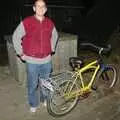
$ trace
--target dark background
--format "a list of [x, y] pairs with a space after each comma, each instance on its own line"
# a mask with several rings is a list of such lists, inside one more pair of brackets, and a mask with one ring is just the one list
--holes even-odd
[[[47, 15], [53, 19], [55, 23], [58, 30], [58, 31], [71, 33], [76, 34], [78, 35], [78, 39], [83, 40], [91, 41], [99, 43], [102, 42], [106, 41], [114, 30], [119, 26], [120, 22], [120, 7], [119, 0], [47, 0], [48, 10]], [[0, 27], [1, 25], [0, 33], [1, 38], [2, 36], [12, 34], [14, 30], [21, 20], [25, 17], [33, 14], [31, 4], [32, 4], [32, 0], [13, 0], [11, 1], [3, 1], [3, 4], [1, 4], [0, 11]]]

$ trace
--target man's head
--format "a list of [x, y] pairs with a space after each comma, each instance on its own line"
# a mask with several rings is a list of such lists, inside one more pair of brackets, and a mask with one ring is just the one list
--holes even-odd
[[34, 10], [36, 16], [40, 17], [44, 16], [45, 12], [46, 14], [47, 8], [46, 4], [44, 0], [36, 0], [33, 6], [33, 10]]

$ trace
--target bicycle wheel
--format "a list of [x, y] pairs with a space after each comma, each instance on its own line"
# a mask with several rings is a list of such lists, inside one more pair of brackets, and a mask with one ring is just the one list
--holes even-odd
[[[54, 92], [50, 92], [49, 96], [48, 94], [47, 105], [47, 110], [50, 115], [55, 116], [62, 116], [66, 114], [72, 110], [75, 106], [78, 100], [78, 96], [76, 95], [73, 97], [69, 99], [65, 98], [65, 95], [67, 92], [68, 94], [71, 88], [71, 93], [72, 92], [74, 92], [78, 90], [78, 88], [76, 84], [73, 84], [73, 80], [64, 80], [60, 85], [59, 83], [59, 87], [58, 91], [57, 88]], [[72, 90], [71, 87], [71, 85], [72, 86]]]
[[117, 70], [115, 66], [111, 64], [107, 64], [109, 65], [105, 65], [103, 70], [102, 70], [98, 79], [102, 78], [104, 85], [105, 89], [109, 89], [113, 88], [117, 80]]

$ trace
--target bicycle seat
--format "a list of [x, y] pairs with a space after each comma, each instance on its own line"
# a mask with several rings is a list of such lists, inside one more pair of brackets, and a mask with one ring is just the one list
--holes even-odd
[[80, 68], [82, 66], [83, 62], [83, 60], [79, 57], [70, 57], [69, 59], [69, 63], [70, 65], [73, 69], [78, 68]]

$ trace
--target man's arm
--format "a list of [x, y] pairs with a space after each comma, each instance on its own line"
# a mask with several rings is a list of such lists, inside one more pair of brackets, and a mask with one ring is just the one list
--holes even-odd
[[58, 33], [55, 27], [54, 27], [52, 32], [51, 45], [53, 54], [55, 52], [58, 40]]
[[22, 47], [21, 42], [22, 44], [22, 38], [24, 37], [25, 33], [24, 27], [22, 21], [17, 27], [14, 32], [12, 37], [13, 45], [17, 55], [21, 56], [23, 53]]

